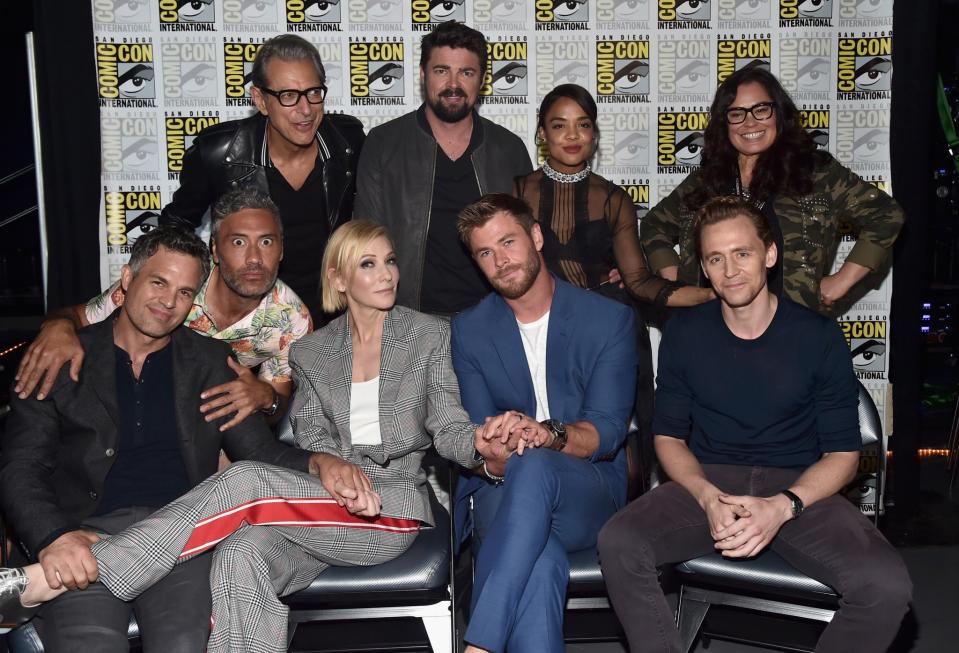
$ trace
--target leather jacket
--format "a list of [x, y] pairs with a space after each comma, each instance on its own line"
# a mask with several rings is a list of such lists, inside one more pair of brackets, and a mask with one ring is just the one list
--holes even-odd
[[[430, 133], [420, 127], [416, 110], [372, 129], [366, 141], [358, 173], [355, 216], [381, 223], [389, 229], [398, 254], [400, 277], [396, 303], [419, 310], [430, 219], [438, 144]], [[515, 177], [528, 174], [532, 169], [528, 151], [521, 139], [503, 127], [474, 113], [474, 120], [482, 121], [483, 140], [470, 155], [481, 195], [493, 192], [513, 193]]]
[[[220, 123], [201, 131], [185, 154], [179, 188], [161, 214], [160, 223], [179, 222], [196, 229], [208, 209], [220, 195], [240, 186], [250, 185], [269, 193], [266, 171], [265, 130], [268, 118], [258, 114], [247, 118]], [[355, 189], [355, 172], [364, 137], [362, 124], [354, 117], [342, 114], [325, 114], [318, 130], [322, 145], [328, 153], [322, 173], [330, 233], [340, 224], [351, 219]]]

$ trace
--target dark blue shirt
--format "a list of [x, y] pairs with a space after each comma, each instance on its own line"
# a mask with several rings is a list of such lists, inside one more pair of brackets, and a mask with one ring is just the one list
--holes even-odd
[[120, 420], [114, 462], [106, 477], [102, 497], [94, 514], [105, 514], [121, 508], [133, 506], [160, 507], [183, 494], [191, 488], [180, 450], [180, 436], [176, 422], [172, 346], [172, 342], [160, 350], [149, 354], [143, 364], [139, 379], [134, 377], [130, 358], [126, 351], [114, 345], [116, 386]]
[[685, 439], [698, 462], [794, 468], [804, 468], [816, 462], [824, 452], [860, 450], [861, 444], [858, 420], [858, 390], [848, 349], [837, 323], [781, 297], [774, 318], [764, 333], [753, 341], [736, 337], [724, 323], [719, 300], [681, 311], [668, 322], [660, 348], [653, 433]]

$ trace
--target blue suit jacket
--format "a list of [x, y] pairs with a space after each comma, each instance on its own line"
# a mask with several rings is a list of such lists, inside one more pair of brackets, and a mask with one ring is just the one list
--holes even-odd
[[[589, 460], [598, 466], [612, 498], [619, 508], [625, 503], [627, 482], [624, 443], [634, 402], [637, 365], [634, 312], [626, 306], [554, 278], [555, 289], [550, 311], [547, 341], [547, 391], [550, 416], [565, 423], [585, 420], [594, 425], [599, 434], [599, 446]], [[459, 384], [462, 402], [472, 421], [482, 424], [485, 418], [512, 409], [531, 415], [536, 415], [536, 401], [532, 381], [515, 315], [500, 295], [492, 293], [474, 307], [453, 318], [451, 335], [453, 364]], [[456, 522], [462, 534], [468, 526], [465, 502], [487, 479], [474, 474], [458, 483], [456, 495]]]

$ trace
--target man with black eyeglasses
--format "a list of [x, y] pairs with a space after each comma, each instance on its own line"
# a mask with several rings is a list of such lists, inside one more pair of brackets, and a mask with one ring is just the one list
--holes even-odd
[[252, 64], [250, 93], [259, 114], [245, 119], [220, 123], [200, 132], [185, 155], [180, 180], [181, 185], [161, 214], [160, 223], [178, 222], [197, 228], [211, 204], [222, 194], [238, 187], [252, 186], [268, 193], [280, 209], [286, 241], [280, 276], [307, 305], [317, 326], [325, 323], [319, 300], [320, 271], [317, 263], [333, 230], [352, 216], [356, 166], [364, 138], [363, 125], [354, 117], [340, 114], [324, 116], [325, 70], [316, 47], [298, 35], [286, 34], [265, 41]]

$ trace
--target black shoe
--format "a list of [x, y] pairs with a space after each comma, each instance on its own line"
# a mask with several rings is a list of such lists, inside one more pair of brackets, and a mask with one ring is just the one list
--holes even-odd
[[0, 624], [11, 627], [17, 626], [29, 620], [38, 611], [40, 604], [28, 608], [21, 603], [21, 597], [28, 583], [28, 579], [21, 568], [0, 568]]

